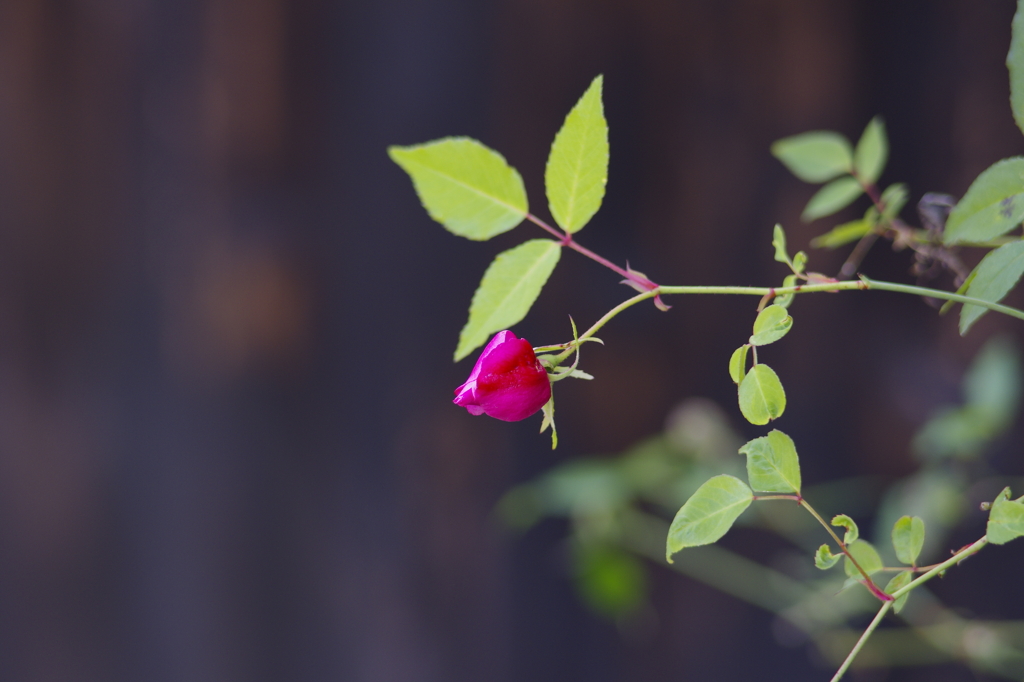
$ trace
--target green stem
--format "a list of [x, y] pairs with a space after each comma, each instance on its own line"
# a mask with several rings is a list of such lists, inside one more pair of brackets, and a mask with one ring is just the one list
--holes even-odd
[[978, 552], [988, 544], [987, 535], [961, 550], [945, 561], [935, 566], [930, 570], [891, 594], [893, 601], [885, 602], [859, 639], [830, 682], [837, 682], [850, 666], [852, 662], [889, 609], [895, 602], [895, 600], [933, 578], [952, 566], [961, 562], [970, 556]]
[[853, 661], [860, 651], [867, 640], [880, 623], [894, 602], [890, 601], [882, 604], [878, 612], [859, 639], [831, 680], [831, 682], [838, 682], [849, 668]]
[[987, 536], [984, 536], [955, 554], [949, 559], [937, 565], [927, 572], [901, 588], [893, 592], [891, 596], [896, 599], [912, 590], [916, 587], [930, 580], [950, 567], [961, 562], [965, 559], [981, 550], [988, 542]]
[[644, 292], [624, 301], [609, 311], [578, 338], [575, 343], [571, 344], [564, 351], [554, 358], [554, 366], [558, 365], [574, 352], [574, 349], [581, 343], [594, 336], [599, 329], [621, 312], [634, 305], [644, 300], [655, 297], [659, 292], [655, 289], [650, 291]]
[[[844, 554], [848, 558], [864, 579], [865, 585], [871, 593], [880, 598], [884, 596], [884, 592], [879, 588], [875, 584], [870, 576], [859, 564], [848, 549], [846, 544], [841, 540], [830, 525], [801, 497], [797, 502], [803, 507], [821, 524], [833, 539]], [[893, 600], [881, 599], [886, 602]]]

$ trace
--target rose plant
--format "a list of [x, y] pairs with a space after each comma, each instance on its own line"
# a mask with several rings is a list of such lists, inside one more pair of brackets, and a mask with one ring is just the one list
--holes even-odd
[[[764, 426], [783, 417], [788, 398], [778, 374], [758, 358], [758, 348], [781, 341], [795, 324], [790, 309], [797, 296], [820, 292], [880, 290], [944, 300], [946, 309], [959, 302], [961, 335], [984, 313], [994, 311], [1024, 320], [1024, 312], [1000, 303], [1024, 273], [1024, 239], [1019, 231], [1024, 215], [1024, 156], [1001, 160], [980, 174], [959, 202], [943, 195], [925, 195], [919, 207], [924, 226], [914, 229], [899, 217], [909, 195], [904, 185], [877, 186], [888, 159], [888, 140], [881, 118], [872, 119], [855, 145], [839, 133], [822, 131], [788, 137], [773, 144], [772, 153], [801, 180], [822, 185], [803, 211], [807, 221], [832, 215], [865, 195], [870, 202], [863, 218], [839, 225], [812, 241], [811, 246], [833, 248], [857, 242], [836, 278], [809, 270], [805, 251], [790, 256], [783, 227], [776, 225], [771, 237], [776, 259], [790, 270], [779, 286], [666, 286], [627, 266], [622, 267], [584, 247], [575, 238], [600, 208], [605, 192], [609, 157], [608, 130], [602, 103], [603, 79], [598, 76], [571, 110], [553, 142], [543, 178], [553, 225], [531, 213], [522, 179], [501, 155], [473, 139], [456, 137], [387, 150], [392, 159], [408, 173], [427, 212], [454, 235], [484, 241], [529, 221], [553, 237], [529, 240], [498, 255], [485, 272], [472, 302], [454, 354], [456, 362], [486, 343], [466, 382], [456, 390], [455, 405], [505, 421], [520, 421], [543, 409], [542, 431], [551, 425], [553, 447], [557, 444], [551, 383], [567, 377], [591, 378], [577, 367], [580, 347], [623, 310], [649, 299], [661, 310], [668, 310], [661, 297], [672, 295], [731, 294], [760, 298], [750, 335], [732, 354], [726, 371], [736, 385], [739, 412], [753, 425]], [[711, 475], [678, 508], [666, 534], [664, 559], [669, 563], [685, 548], [716, 543], [752, 503], [771, 500], [794, 503], [825, 531], [827, 541], [813, 553], [813, 565], [825, 572], [842, 562], [848, 587], [861, 585], [878, 609], [831, 679], [840, 680], [884, 617], [903, 608], [911, 592], [989, 545], [1001, 545], [1024, 535], [1024, 497], [1013, 498], [1008, 487], [984, 508], [989, 512], [985, 535], [934, 564], [918, 564], [925, 538], [925, 520], [907, 513], [894, 520], [889, 536], [898, 565], [886, 566], [877, 547], [862, 537], [855, 521], [844, 513], [825, 520], [804, 498], [797, 444], [777, 427], [737, 448], [745, 458], [746, 481], [734, 472]], [[584, 331], [565, 343], [535, 348], [509, 330], [525, 317], [567, 248], [615, 272], [636, 294], [616, 305]], [[956, 292], [856, 276], [865, 253], [881, 238], [915, 252], [914, 272], [920, 276], [938, 269], [952, 274]], [[1024, 132], [1024, 0], [1019, 0], [1008, 58], [1012, 110], [1018, 125]], [[976, 269], [967, 272], [958, 255], [963, 247], [987, 250]]]

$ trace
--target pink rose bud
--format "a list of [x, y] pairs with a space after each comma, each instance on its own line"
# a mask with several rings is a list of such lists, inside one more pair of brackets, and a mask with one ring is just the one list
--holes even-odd
[[525, 419], [540, 410], [550, 398], [551, 388], [547, 373], [537, 358], [531, 345], [524, 339], [518, 339], [511, 331], [505, 330], [496, 334], [482, 351], [467, 381], [455, 390], [454, 403], [464, 407], [473, 415], [485, 414], [504, 421], [517, 421]]

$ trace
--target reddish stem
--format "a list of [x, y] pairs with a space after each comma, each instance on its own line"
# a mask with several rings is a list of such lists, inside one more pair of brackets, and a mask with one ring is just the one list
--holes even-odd
[[568, 247], [612, 270], [626, 279], [639, 285], [645, 290], [651, 291], [659, 286], [649, 279], [636, 274], [615, 264], [574, 241], [571, 233], [564, 233], [531, 214], [527, 213], [526, 218], [557, 238], [560, 244]]

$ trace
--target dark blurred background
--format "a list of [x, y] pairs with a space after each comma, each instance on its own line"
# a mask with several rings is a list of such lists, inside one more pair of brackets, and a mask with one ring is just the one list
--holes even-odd
[[[906, 181], [914, 203], [925, 190], [962, 194], [973, 177], [995, 160], [1024, 152], [1024, 140], [1010, 116], [1005, 58], [1014, 3], [1009, 0], [567, 0], [326, 2], [322, 0], [1, 0], [0, 5], [0, 680], [228, 680], [477, 681], [822, 679], [832, 673], [804, 648], [786, 649], [774, 642], [768, 615], [678, 575], [657, 571], [653, 594], [660, 627], [641, 641], [629, 641], [575, 600], [560, 555], [564, 528], [551, 521], [520, 537], [501, 529], [492, 510], [504, 490], [569, 458], [618, 451], [661, 427], [671, 406], [690, 395], [714, 398], [742, 426], [726, 367], [730, 352], [748, 336], [756, 301], [744, 298], [675, 298], [667, 315], [645, 305], [626, 312], [602, 333], [606, 347], [587, 346], [582, 367], [598, 379], [558, 385], [559, 449], [552, 454], [537, 417], [515, 425], [469, 415], [449, 402], [473, 361], [450, 362], [474, 287], [493, 255], [541, 232], [528, 224], [483, 245], [455, 238], [429, 219], [384, 147], [468, 134], [501, 151], [524, 177], [534, 211], [547, 217], [542, 181], [548, 146], [568, 110], [597, 73], [604, 73], [612, 157], [606, 203], [578, 240], [667, 284], [775, 284], [786, 274], [771, 258], [771, 225], [783, 222], [794, 250], [863, 206], [807, 227], [798, 217], [814, 188], [795, 179], [767, 152], [771, 140], [811, 129], [836, 129], [855, 139], [873, 114], [885, 116], [893, 150], [883, 182]], [[914, 470], [908, 439], [938, 404], [957, 399], [962, 372], [980, 343], [1000, 329], [1022, 338], [1022, 326], [989, 314], [962, 340], [955, 323], [912, 297], [869, 292], [799, 299], [794, 333], [768, 352], [790, 395], [785, 428], [799, 443], [806, 482], [853, 475], [896, 477]], [[570, 313], [583, 327], [631, 293], [601, 267], [567, 252], [533, 312], [515, 331], [536, 344], [565, 341]], [[881, 243], [861, 267], [876, 278], [910, 282], [911, 257]], [[960, 601], [989, 617], [1021, 617], [1021, 597], [976, 589]], [[1022, 475], [1018, 426], [995, 458], [1004, 473]], [[834, 274], [846, 254], [812, 252], [810, 268]], [[898, 679], [976, 679], [954, 665]], [[973, 561], [983, 580], [1021, 550]]]

